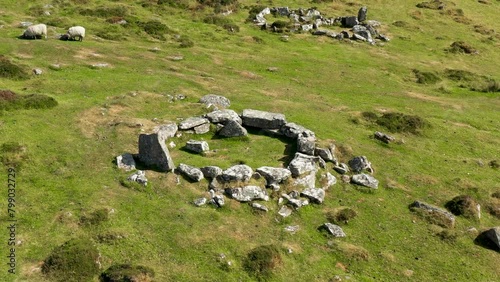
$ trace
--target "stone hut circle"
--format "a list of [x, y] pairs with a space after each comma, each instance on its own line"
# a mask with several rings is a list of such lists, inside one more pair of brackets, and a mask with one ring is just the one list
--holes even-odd
[[[371, 189], [378, 189], [378, 181], [372, 176], [373, 172], [371, 164], [365, 156], [358, 156], [342, 164], [335, 155], [335, 145], [331, 144], [326, 148], [318, 147], [315, 132], [287, 120], [284, 114], [250, 109], [244, 109], [240, 115], [229, 108], [231, 102], [225, 97], [211, 94], [201, 98], [199, 102], [213, 109], [203, 116], [188, 117], [177, 123], [164, 124], [156, 127], [153, 133], [139, 135], [138, 154], [125, 153], [116, 157], [117, 168], [127, 171], [134, 171], [138, 166], [160, 172], [172, 172], [191, 182], [208, 181], [207, 193], [194, 200], [194, 206], [202, 206], [210, 203], [218, 207], [223, 206], [227, 198], [242, 202], [248, 202], [254, 209], [267, 212], [269, 208], [255, 201], [268, 202], [277, 194], [279, 207], [278, 214], [284, 217], [289, 216], [291, 212], [311, 203], [323, 204], [327, 189], [337, 183], [336, 177], [328, 171], [327, 163], [331, 163], [334, 171], [342, 175], [344, 181]], [[202, 154], [210, 150], [210, 141], [196, 140], [196, 135], [209, 132], [211, 125], [216, 128], [216, 137], [221, 138], [248, 136], [248, 132], [258, 130], [271, 137], [286, 138], [291, 143], [295, 142], [297, 150], [286, 167], [263, 166], [254, 168], [244, 164], [235, 165], [228, 168], [221, 168], [215, 165], [199, 167], [183, 163], [176, 164], [168, 149], [169, 139], [187, 132], [193, 135], [181, 148], [193, 154]], [[147, 182], [145, 171], [138, 170], [127, 179], [145, 186]], [[285, 186], [291, 192], [279, 191]]]

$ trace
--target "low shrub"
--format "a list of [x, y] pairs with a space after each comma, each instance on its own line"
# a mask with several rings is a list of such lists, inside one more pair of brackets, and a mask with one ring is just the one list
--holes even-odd
[[265, 280], [271, 277], [275, 269], [281, 265], [282, 261], [281, 255], [279, 250], [277, 246], [273, 245], [264, 245], [255, 248], [249, 252], [246, 258], [243, 263], [244, 269], [252, 276], [259, 280]]
[[0, 111], [3, 110], [31, 109], [46, 109], [54, 107], [58, 105], [57, 101], [54, 98], [41, 94], [18, 95], [13, 92], [9, 90], [0, 90]]
[[239, 32], [239, 28], [240, 27], [235, 24], [229, 19], [225, 17], [214, 15], [207, 15], [203, 20], [204, 23], [213, 24], [222, 27], [227, 30], [233, 32]]
[[80, 10], [80, 14], [84, 16], [93, 16], [102, 18], [119, 17], [125, 17], [128, 13], [128, 8], [122, 5], [117, 5], [115, 6], [101, 6], [94, 9], [84, 9]]
[[444, 73], [447, 78], [454, 81], [472, 81], [476, 79], [479, 76], [471, 72], [463, 70], [451, 69], [445, 69]]
[[141, 281], [143, 282], [152, 281], [155, 275], [154, 270], [148, 267], [143, 266], [139, 265], [121, 264], [116, 264], [118, 265], [113, 265], [100, 275], [100, 282], [124, 282]]
[[99, 209], [89, 214], [91, 215], [84, 215], [80, 217], [80, 224], [82, 225], [89, 226], [93, 226], [101, 224], [103, 222], [108, 221], [109, 217], [109, 211], [106, 209]]
[[376, 121], [378, 118], [377, 114], [372, 112], [362, 112], [361, 114], [364, 119], [367, 120], [372, 121]]
[[175, 8], [181, 9], [185, 9], [189, 8], [189, 2], [186, 0], [158, 0], [157, 3], [159, 5], [163, 5]]
[[5, 78], [17, 80], [28, 79], [29, 75], [27, 71], [26, 71], [24, 67], [17, 65], [13, 63], [6, 57], [2, 55], [0, 55], [0, 77]]
[[425, 120], [418, 116], [414, 115], [408, 115], [401, 113], [385, 113], [377, 119], [376, 123], [387, 128], [390, 132], [401, 133], [405, 132], [409, 133], [418, 134], [424, 128], [428, 126], [428, 124]]
[[326, 216], [328, 220], [332, 223], [339, 224], [347, 224], [349, 221], [357, 216], [357, 212], [354, 210], [350, 208], [344, 208], [340, 210], [335, 212], [328, 212]]
[[189, 48], [194, 46], [194, 42], [186, 36], [182, 35], [178, 40], [179, 44], [180, 43], [179, 47], [182, 48]]
[[108, 25], [103, 28], [98, 30], [97, 30], [95, 34], [99, 37], [108, 40], [119, 41], [123, 41], [127, 39], [124, 35], [124, 30], [121, 26], [117, 25]]
[[439, 10], [444, 9], [445, 5], [442, 1], [438, 0], [434, 0], [432, 1], [426, 2], [422, 2], [417, 4], [416, 7], [421, 8], [431, 9], [435, 10]]
[[42, 268], [42, 273], [46, 275], [52, 281], [77, 282], [90, 281], [99, 271], [99, 266], [98, 262], [100, 255], [95, 245], [90, 239], [84, 238], [77, 239], [73, 239], [54, 249], [50, 255], [45, 259]]
[[153, 21], [143, 22], [139, 22], [138, 25], [148, 34], [157, 39], [161, 40], [165, 40], [165, 34], [170, 34], [174, 32], [166, 25], [157, 20], [151, 20]]
[[450, 243], [455, 243], [458, 237], [457, 233], [451, 230], [446, 229], [439, 232], [436, 234], [439, 238], [445, 242]]
[[492, 202], [493, 203], [489, 203], [486, 207], [486, 209], [490, 214], [498, 219], [500, 219], [500, 204]]
[[414, 69], [413, 72], [416, 77], [416, 82], [420, 84], [434, 84], [440, 81], [441, 81], [441, 79], [436, 73], [432, 72], [425, 72]]

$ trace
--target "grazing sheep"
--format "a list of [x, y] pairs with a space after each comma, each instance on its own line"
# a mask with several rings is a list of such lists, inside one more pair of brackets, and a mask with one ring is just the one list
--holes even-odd
[[75, 26], [69, 28], [67, 33], [69, 37], [69, 40], [77, 40], [77, 37], [79, 41], [83, 41], [83, 39], [85, 36], [85, 28], [80, 26]]
[[47, 36], [47, 26], [44, 24], [35, 24], [37, 25], [32, 25], [30, 26], [26, 29], [21, 37], [27, 39], [37, 39], [37, 37], [41, 37], [44, 36], [46, 40]]

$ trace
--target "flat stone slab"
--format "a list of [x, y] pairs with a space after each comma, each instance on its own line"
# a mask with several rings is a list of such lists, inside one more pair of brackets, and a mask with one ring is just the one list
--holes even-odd
[[205, 118], [199, 117], [191, 117], [184, 120], [179, 123], [178, 128], [182, 130], [186, 130], [191, 129], [204, 124], [209, 123], [209, 120]]
[[297, 177], [303, 175], [301, 174], [312, 172], [310, 171], [315, 171], [319, 170], [317, 164], [321, 161], [319, 160], [323, 161], [319, 158], [320, 157], [307, 155], [300, 153], [296, 153], [294, 158], [290, 163], [288, 167], [288, 168], [291, 172], [293, 177]]
[[320, 204], [323, 203], [325, 196], [325, 191], [321, 188], [307, 188], [301, 192], [301, 196], [304, 196], [308, 198], [313, 202]]
[[194, 181], [198, 182], [205, 178], [201, 170], [197, 168], [196, 167], [181, 163], [176, 169], [178, 171], [183, 175]]
[[282, 206], [278, 212], [279, 215], [283, 217], [287, 217], [291, 215], [293, 211], [292, 209], [286, 206]]
[[174, 137], [178, 130], [178, 128], [177, 124], [173, 123], [169, 124], [166, 124], [160, 125], [154, 128], [154, 133], [162, 134], [166, 140], [167, 137], [168, 138]]
[[200, 168], [205, 178], [212, 179], [213, 179], [220, 175], [223, 171], [220, 167], [216, 166], [206, 166], [201, 168]]
[[345, 237], [346, 237], [346, 235], [341, 227], [337, 225], [330, 223], [325, 223], [318, 228], [318, 229], [322, 230], [326, 230], [327, 232], [335, 237], [340, 237], [338, 238]]
[[266, 185], [269, 186], [276, 184], [280, 184], [291, 176], [291, 171], [285, 168], [280, 168], [265, 166], [256, 169], [256, 171], [266, 179]]
[[221, 175], [217, 178], [222, 182], [226, 182], [237, 181], [247, 182], [250, 179], [253, 174], [253, 172], [252, 168], [246, 165], [235, 165], [223, 171]]
[[208, 106], [212, 105], [226, 108], [230, 107], [230, 100], [227, 98], [223, 96], [212, 94], [208, 94], [199, 99], [199, 103], [202, 103]]
[[434, 223], [443, 227], [447, 227], [449, 228], [454, 227], [455, 221], [455, 216], [451, 213], [442, 209], [426, 203], [419, 201], [414, 201], [409, 207], [412, 211], [420, 210], [426, 213], [428, 215], [425, 215], [426, 219], [432, 223]]
[[186, 144], [185, 149], [191, 151], [191, 152], [200, 153], [204, 152], [209, 151], [209, 146], [207, 142], [205, 141], [189, 140]]
[[236, 200], [242, 202], [247, 202], [255, 200], [261, 200], [268, 201], [269, 197], [266, 192], [265, 189], [263, 189], [257, 186], [243, 186], [245, 187], [231, 188], [227, 188], [225, 191], [227, 195]]
[[287, 137], [292, 138], [294, 139], [298, 137], [298, 135], [305, 131], [309, 130], [302, 126], [292, 122], [286, 122], [279, 130], [280, 132]]
[[217, 133], [219, 136], [224, 137], [237, 137], [249, 135], [247, 131], [241, 124], [236, 121], [232, 120], [227, 120], [224, 125]]
[[375, 189], [379, 189], [378, 188], [379, 181], [372, 176], [368, 174], [358, 174], [352, 176], [351, 181], [352, 183], [371, 188]]
[[244, 126], [248, 126], [257, 128], [268, 129], [280, 129], [286, 122], [285, 115], [279, 113], [275, 113], [256, 110], [250, 109], [245, 109], [241, 115], [242, 121]]
[[223, 109], [225, 110], [219, 110], [213, 111], [205, 115], [205, 119], [206, 118], [212, 123], [223, 123], [223, 124], [230, 120], [236, 121], [237, 123], [242, 124], [242, 121], [239, 115], [233, 110], [227, 109]]

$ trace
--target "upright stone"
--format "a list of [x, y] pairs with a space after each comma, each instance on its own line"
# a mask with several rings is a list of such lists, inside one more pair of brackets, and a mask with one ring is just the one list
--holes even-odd
[[159, 133], [152, 134], [141, 134], [139, 137], [139, 153], [138, 157], [140, 161], [147, 167], [155, 169], [164, 172], [172, 171], [175, 168], [174, 163], [170, 155], [167, 147], [165, 143], [166, 138], [163, 134]]
[[224, 125], [218, 132], [217, 134], [222, 137], [234, 137], [245, 136], [248, 134], [246, 129], [242, 126], [236, 121], [232, 120], [228, 120]]
[[492, 241], [497, 247], [500, 251], [500, 226], [496, 226], [498, 227], [494, 227], [486, 231], [485, 232], [486, 237]]
[[362, 22], [366, 20], [367, 12], [367, 8], [368, 7], [364, 6], [358, 11], [358, 15], [357, 17], [359, 22]]
[[314, 155], [315, 149], [315, 145], [316, 139], [315, 134], [311, 131], [307, 130], [298, 135], [297, 142], [297, 151], [308, 155]]
[[245, 109], [243, 112], [241, 117], [243, 122], [243, 125], [257, 128], [268, 129], [279, 129], [286, 123], [285, 116], [279, 113], [274, 113], [256, 110], [250, 109]]

